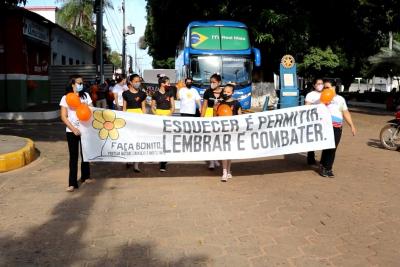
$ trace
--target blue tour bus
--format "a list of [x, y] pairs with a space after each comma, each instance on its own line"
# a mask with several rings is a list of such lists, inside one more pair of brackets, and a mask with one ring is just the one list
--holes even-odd
[[247, 28], [245, 24], [239, 22], [229, 21], [194, 21], [189, 24], [177, 48], [175, 64], [175, 68], [177, 72], [177, 80], [183, 80], [189, 76], [193, 78], [193, 85], [199, 92], [201, 96], [210, 85], [209, 81], [212, 74], [217, 73], [221, 75], [222, 79], [222, 85], [229, 83], [236, 83], [234, 97], [240, 101], [243, 109], [249, 109], [251, 105], [251, 95], [252, 71], [253, 63], [259, 67], [261, 63], [260, 50], [251, 47]]

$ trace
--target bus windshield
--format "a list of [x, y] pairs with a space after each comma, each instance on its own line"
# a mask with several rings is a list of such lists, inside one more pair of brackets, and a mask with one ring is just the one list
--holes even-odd
[[239, 56], [195, 56], [191, 58], [190, 69], [194, 84], [201, 86], [210, 84], [210, 76], [216, 73], [220, 74], [222, 78], [222, 84], [234, 83], [241, 87], [246, 86], [251, 83], [251, 60], [249, 57]]

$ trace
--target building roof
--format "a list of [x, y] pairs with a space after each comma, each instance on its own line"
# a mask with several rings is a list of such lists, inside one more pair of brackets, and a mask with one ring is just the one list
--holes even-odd
[[58, 7], [54, 6], [30, 6], [26, 7], [23, 7], [28, 10], [41, 11], [57, 11], [58, 9]]
[[207, 21], [193, 21], [190, 23], [189, 23], [188, 27], [205, 26], [209, 27], [216, 26], [236, 27], [238, 27], [247, 28], [245, 24], [240, 22], [233, 21], [217, 20], [209, 20]]

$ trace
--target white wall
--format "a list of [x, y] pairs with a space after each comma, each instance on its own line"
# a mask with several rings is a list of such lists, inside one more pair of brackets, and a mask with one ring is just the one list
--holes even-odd
[[[79, 64], [93, 64], [93, 56], [94, 48], [81, 41], [65, 31], [59, 28], [52, 28], [51, 39], [51, 48], [52, 50], [51, 55], [52, 65], [62, 65], [62, 56], [66, 56], [65, 65], [70, 65], [69, 59], [72, 57], [73, 63], [72, 65], [76, 65], [76, 61], [79, 60]], [[58, 54], [54, 57], [54, 53]]]
[[367, 83], [363, 82], [359, 84], [356, 82], [351, 84], [349, 90], [351, 92], [355, 92], [359, 90], [362, 93], [371, 89], [373, 91], [377, 91], [377, 90], [385, 92], [389, 92], [394, 88], [399, 88], [399, 83], [397, 79], [397, 77], [390, 79], [382, 77], [375, 77], [372, 79], [368, 79]]
[[52, 22], [55, 23], [56, 21], [56, 14], [55, 10], [37, 10], [31, 9], [29, 10], [40, 15]]

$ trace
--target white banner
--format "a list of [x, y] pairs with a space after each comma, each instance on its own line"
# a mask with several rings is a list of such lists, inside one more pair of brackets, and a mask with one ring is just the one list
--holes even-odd
[[320, 150], [335, 147], [332, 123], [330, 114], [325, 105], [312, 105], [227, 117], [202, 118], [146, 115], [93, 108], [93, 116], [89, 121], [81, 123], [83, 154], [85, 161], [130, 162], [169, 161], [191, 161], [253, 158]]

